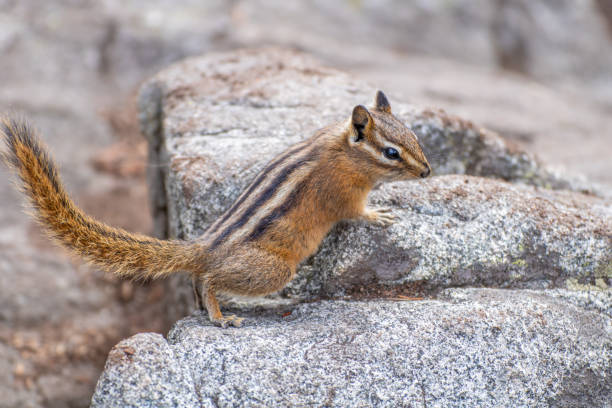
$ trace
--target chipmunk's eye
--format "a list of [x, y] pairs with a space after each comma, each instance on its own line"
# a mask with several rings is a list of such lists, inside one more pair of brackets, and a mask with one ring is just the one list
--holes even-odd
[[387, 147], [383, 149], [383, 153], [385, 156], [387, 158], [391, 160], [399, 160], [400, 158], [399, 152], [394, 148], [390, 147]]

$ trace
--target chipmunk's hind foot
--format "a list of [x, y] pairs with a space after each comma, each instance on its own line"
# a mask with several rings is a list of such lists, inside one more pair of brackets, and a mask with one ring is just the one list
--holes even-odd
[[223, 316], [215, 318], [211, 318], [211, 322], [214, 324], [223, 328], [227, 328], [231, 326], [236, 327], [241, 327], [244, 320], [244, 318], [239, 317], [235, 315], [229, 315], [227, 316]]

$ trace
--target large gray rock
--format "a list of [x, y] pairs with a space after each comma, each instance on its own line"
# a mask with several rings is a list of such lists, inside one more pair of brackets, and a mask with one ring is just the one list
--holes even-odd
[[[360, 297], [370, 301], [327, 300], [294, 306], [271, 298], [272, 307], [237, 310], [248, 318], [243, 329], [222, 329], [211, 325], [205, 315], [195, 314], [178, 322], [165, 340], [157, 335], [138, 335], [119, 344], [110, 354], [92, 402], [93, 407], [130, 406], [535, 406], [539, 405], [605, 407], [612, 395], [610, 381], [612, 338], [611, 312], [612, 212], [609, 199], [577, 192], [587, 187], [554, 173], [519, 148], [508, 144], [501, 137], [440, 111], [420, 109], [394, 101], [393, 110], [417, 132], [438, 175], [428, 180], [389, 184], [372, 193], [371, 205], [391, 207], [399, 220], [387, 229], [344, 221], [328, 235], [317, 254], [304, 262], [296, 278], [279, 296], [300, 299]], [[367, 102], [375, 92], [371, 87], [296, 52], [270, 49], [213, 55], [189, 60], [166, 69], [142, 87], [140, 99], [141, 125], [150, 143], [152, 193], [158, 234], [194, 239], [223, 212], [270, 158], [325, 124], [344, 118], [355, 104]], [[179, 315], [189, 309], [190, 290], [184, 281], [172, 280], [177, 300], [171, 314]], [[495, 286], [515, 289], [445, 289], [454, 286]], [[438, 297], [416, 302], [420, 294]]]
[[605, 407], [612, 397], [611, 382], [612, 322], [610, 316], [585, 309], [540, 291], [524, 290], [455, 289], [442, 292], [441, 299], [416, 302], [398, 301], [359, 302], [329, 301], [300, 305], [290, 313], [272, 313], [249, 320], [244, 328], [229, 330], [211, 326], [204, 315], [194, 315], [178, 322], [165, 341], [158, 335], [138, 335], [121, 343], [112, 351], [93, 398], [93, 407], [249, 407], [260, 406], [397, 407], [493, 407], [506, 406]]
[[[302, 299], [344, 295], [368, 285], [377, 290], [390, 285], [405, 292], [416, 288], [430, 293], [449, 286], [551, 287], [566, 286], [568, 277], [578, 283], [607, 285], [610, 276], [612, 221], [609, 201], [581, 194], [553, 192], [538, 187], [583, 189], [587, 188], [549, 170], [533, 157], [497, 135], [441, 111], [417, 108], [392, 99], [392, 110], [418, 134], [436, 174], [465, 174], [499, 179], [495, 180], [461, 176], [435, 177], [424, 182], [406, 182], [385, 186], [371, 195], [372, 204], [392, 207], [401, 220], [386, 230], [370, 225], [343, 223], [325, 239], [320, 251], [302, 265], [297, 278], [282, 294]], [[338, 71], [325, 67], [301, 53], [273, 48], [211, 55], [184, 61], [161, 72], [142, 87], [140, 99], [141, 125], [150, 142], [152, 200], [159, 234], [194, 239], [225, 210], [267, 162], [290, 145], [311, 135], [318, 128], [348, 116], [354, 105], [370, 101], [375, 91], [372, 87]], [[191, 294], [186, 284], [173, 282], [178, 305], [189, 305]], [[177, 317], [190, 309], [186, 307], [176, 312]], [[501, 178], [524, 186], [499, 182]]]
[[612, 277], [612, 208], [607, 201], [568, 192], [556, 192], [475, 177], [448, 175], [423, 181], [389, 184], [372, 193], [370, 198], [371, 206], [392, 207], [398, 219], [394, 225], [384, 229], [362, 223], [348, 222], [339, 225], [326, 238], [317, 254], [302, 265], [298, 276], [282, 293], [300, 298], [334, 297], [359, 291], [392, 288], [414, 290], [415, 286], [427, 292], [434, 292], [444, 287], [473, 286], [532, 288], [570, 287], [576, 283], [598, 285], [607, 288]]

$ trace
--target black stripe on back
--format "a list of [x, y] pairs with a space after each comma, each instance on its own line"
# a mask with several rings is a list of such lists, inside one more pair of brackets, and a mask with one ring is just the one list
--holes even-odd
[[232, 216], [240, 206], [249, 196], [263, 181], [268, 173], [274, 169], [279, 164], [289, 157], [291, 155], [296, 154], [303, 150], [306, 144], [302, 144], [294, 147], [287, 151], [278, 158], [271, 162], [267, 166], [257, 177], [251, 184], [246, 191], [225, 213], [222, 218], [211, 226], [208, 232], [212, 234]]
[[245, 211], [239, 219], [229, 226], [215, 239], [210, 248], [212, 250], [214, 249], [230, 235], [245, 224], [255, 212], [269, 200], [283, 183], [299, 168], [318, 157], [321, 148], [317, 148], [312, 150], [308, 155], [294, 162], [286, 168], [274, 178], [263, 192], [258, 196], [256, 201]]
[[272, 212], [262, 219], [245, 240], [246, 242], [255, 240], [266, 232], [267, 229], [277, 220], [287, 214], [290, 210], [296, 206], [309, 181], [308, 178], [300, 183], [291, 193], [284, 202], [272, 211]]

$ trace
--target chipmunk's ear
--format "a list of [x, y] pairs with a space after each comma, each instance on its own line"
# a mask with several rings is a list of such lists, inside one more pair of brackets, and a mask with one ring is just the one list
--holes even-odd
[[370, 131], [373, 125], [373, 120], [367, 108], [362, 105], [357, 105], [353, 110], [352, 115], [351, 124], [355, 132], [355, 137], [354, 141], [357, 142], [364, 139], [364, 138]]
[[376, 110], [388, 113], [391, 113], [391, 109], [390, 104], [386, 96], [382, 91], [378, 90], [375, 97], [375, 101], [374, 105]]

